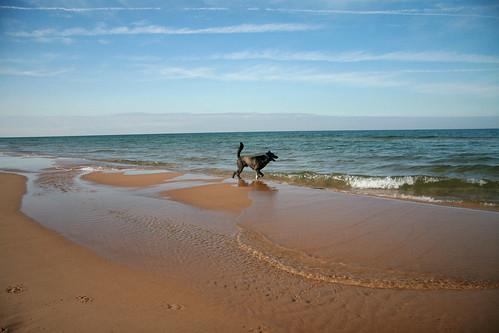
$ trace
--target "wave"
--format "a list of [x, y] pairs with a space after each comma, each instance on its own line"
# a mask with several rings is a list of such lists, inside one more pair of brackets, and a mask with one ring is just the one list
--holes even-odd
[[480, 187], [495, 188], [499, 189], [499, 182], [482, 179], [462, 179], [422, 175], [406, 176], [375, 176], [359, 175], [337, 174], [323, 174], [305, 171], [297, 173], [272, 173], [271, 177], [279, 180], [289, 180], [293, 182], [314, 185], [321, 185], [325, 187], [332, 187], [342, 189], [407, 189], [411, 187], [422, 187], [426, 186], [431, 187], [439, 186], [440, 187], [449, 187], [454, 189], [457, 187]]
[[298, 173], [271, 173], [268, 178], [278, 181], [315, 188], [329, 188], [338, 190], [371, 194], [406, 199], [437, 203], [446, 202], [457, 204], [463, 203], [472, 203], [481, 204], [487, 202], [487, 207], [499, 207], [499, 181], [484, 179], [464, 179], [423, 175], [399, 176], [378, 176], [335, 174], [323, 174], [311, 172], [302, 172]]

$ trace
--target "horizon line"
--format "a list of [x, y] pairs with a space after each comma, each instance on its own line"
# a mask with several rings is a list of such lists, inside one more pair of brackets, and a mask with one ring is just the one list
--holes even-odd
[[[499, 130], [499, 127], [492, 127], [490, 128], [428, 128], [406, 129], [336, 129], [326, 130], [278, 130], [272, 131], [264, 130], [242, 131], [221, 131], [199, 132], [178, 132], [156, 133], [132, 133], [110, 134], [93, 134], [71, 135], [54, 135], [32, 136], [0, 136], [0, 140], [7, 139], [18, 139], [41, 138], [62, 138], [66, 137], [70, 138], [79, 137], [124, 136], [142, 136], [165, 135], [177, 135], [200, 134], [225, 134], [248, 133], [283, 133], [290, 132], [288, 133], [299, 132], [377, 132], [414, 131], [457, 131], [474, 130], [478, 131], [489, 130]], [[0, 153], [4, 153], [1, 150]]]

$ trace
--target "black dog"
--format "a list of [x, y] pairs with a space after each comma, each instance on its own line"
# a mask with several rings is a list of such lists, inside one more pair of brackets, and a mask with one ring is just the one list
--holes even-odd
[[265, 155], [251, 156], [241, 156], [240, 154], [244, 147], [243, 143], [241, 141], [239, 148], [237, 152], [237, 171], [234, 172], [232, 178], [236, 176], [240, 179], [240, 175], [244, 168], [248, 166], [256, 171], [256, 179], [265, 175], [260, 171], [271, 161], [275, 161], [279, 158], [269, 150]]

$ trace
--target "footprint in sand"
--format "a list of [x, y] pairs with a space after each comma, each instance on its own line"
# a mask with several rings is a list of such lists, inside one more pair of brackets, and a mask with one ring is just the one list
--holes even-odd
[[7, 287], [5, 290], [8, 293], [15, 294], [19, 294], [25, 291], [25, 287], [21, 284], [17, 284], [19, 285], [15, 285]]
[[185, 308], [186, 307], [180, 304], [164, 304], [164, 306], [167, 310], [171, 311], [175, 311], [184, 310]]
[[266, 327], [267, 326], [261, 325], [255, 328], [251, 328], [253, 329], [248, 330], [248, 332], [253, 333], [267, 333], [271, 331]]
[[84, 296], [78, 296], [76, 297], [77, 301], [78, 301], [83, 304], [89, 303], [93, 302], [93, 298], [92, 298], [88, 296], [82, 295]]

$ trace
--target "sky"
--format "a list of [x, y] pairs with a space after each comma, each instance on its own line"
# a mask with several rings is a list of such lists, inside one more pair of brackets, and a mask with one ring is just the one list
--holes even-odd
[[[218, 131], [221, 121], [243, 123], [248, 114], [258, 113], [259, 120], [247, 125], [247, 130], [272, 129], [271, 123], [288, 123], [275, 129], [335, 129], [335, 120], [359, 117], [348, 128], [383, 128], [383, 121], [391, 119], [389, 128], [436, 127], [499, 127], [499, 5], [496, 1], [324, 0], [302, 1], [247, 1], [229, 0], [147, 1], [14, 1], [0, 0], [0, 136], [78, 134], [103, 134], [123, 131], [136, 133], [145, 132]], [[133, 130], [115, 123], [133, 118]], [[414, 121], [418, 116], [425, 121]]]

